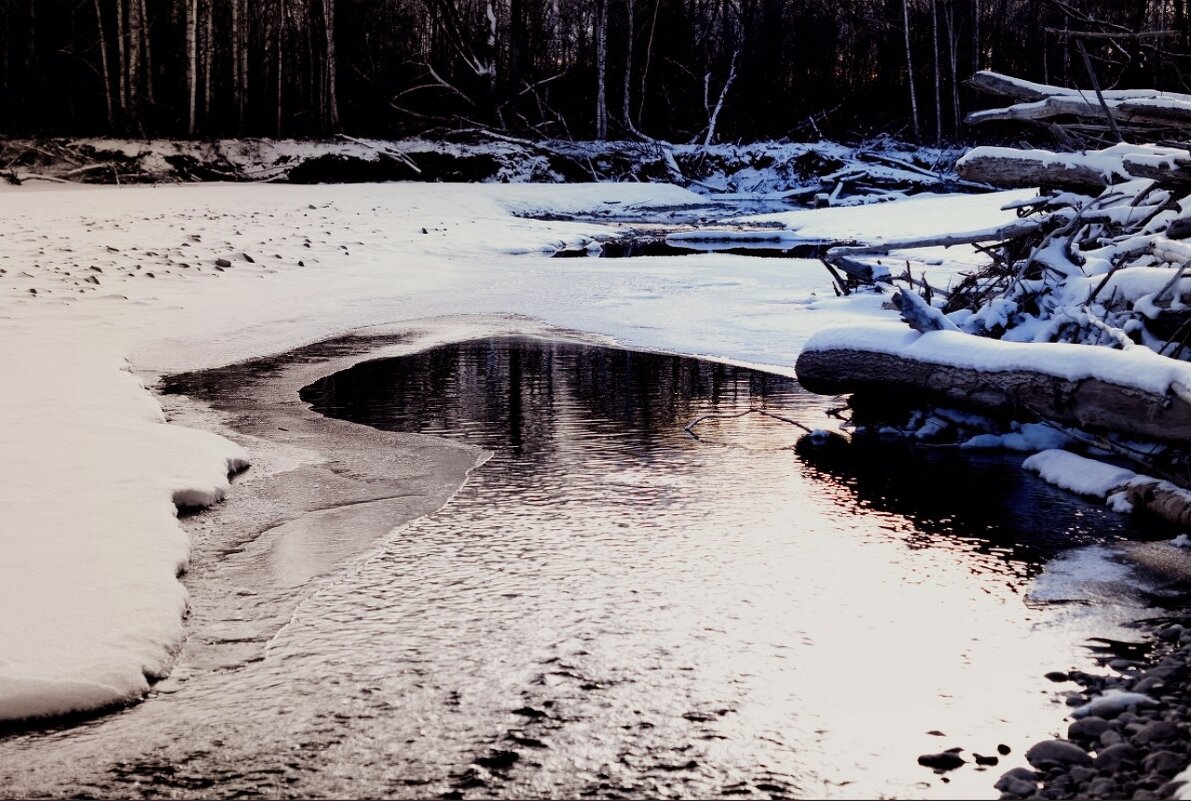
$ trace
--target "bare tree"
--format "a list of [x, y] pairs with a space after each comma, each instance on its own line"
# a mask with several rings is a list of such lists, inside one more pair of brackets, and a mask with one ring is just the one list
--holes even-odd
[[[709, 117], [706, 134], [703, 144], [706, 148], [713, 143], [717, 122], [726, 97], [736, 77], [738, 60], [740, 51], [736, 50], [733, 54], [728, 74], [714, 109], [709, 109]], [[705, 105], [707, 97], [707, 89], [710, 73], [705, 76]]]
[[957, 25], [954, 4], [955, 0], [943, 0], [943, 11], [947, 37], [950, 87], [953, 117], [953, 135], [959, 137], [961, 116], [959, 92], [958, 60], [959, 32]]
[[146, 0], [137, 0], [139, 7], [139, 17], [141, 21], [142, 49], [143, 47], [145, 75], [145, 94], [147, 99], [151, 104], [155, 102], [154, 77], [151, 44], [151, 22], [147, 11]]
[[606, 74], [607, 60], [607, 42], [608, 0], [597, 0], [597, 17], [595, 30], [596, 46], [597, 73], [596, 120], [596, 139], [600, 141], [606, 140], [607, 134]]
[[[94, 0], [94, 4], [99, 40], [100, 59], [102, 71], [102, 78], [104, 86], [104, 96], [106, 108], [106, 115], [108, 130], [112, 128], [114, 114], [107, 40], [104, 28], [102, 10], [100, 0]], [[4, 74], [7, 78], [7, 69]]]
[[335, 40], [335, 0], [323, 0], [322, 5], [324, 16], [324, 26], [326, 46], [325, 61], [325, 90], [324, 94], [327, 126], [330, 130], [338, 130], [340, 126], [337, 90], [337, 70]]
[[141, 15], [142, 8], [139, 0], [130, 0], [128, 11], [128, 106], [131, 122], [140, 125], [139, 112], [141, 57], [141, 50], [144, 36], [143, 31], [143, 21]]
[[936, 146], [942, 145], [942, 113], [941, 90], [941, 75], [939, 49], [939, 32], [937, 8], [937, 0], [930, 0], [931, 7], [933, 59], [936, 132], [935, 142]]
[[626, 0], [627, 21], [626, 26], [626, 49], [623, 88], [623, 97], [622, 120], [627, 129], [633, 130], [630, 110], [631, 104], [631, 82], [635, 27], [635, 0]]
[[904, 39], [907, 67], [907, 80], [909, 85], [912, 117], [915, 141], [921, 142], [921, 134], [919, 113], [915, 85], [915, 76], [911, 43], [909, 5], [910, 0], [903, 0]]
[[118, 105], [123, 114], [127, 106], [127, 62], [125, 41], [126, 37], [126, 29], [124, 19], [123, 0], [115, 0], [116, 22]]
[[187, 0], [186, 13], [186, 37], [187, 83], [188, 134], [193, 137], [197, 131], [196, 124], [197, 64], [197, 0]]

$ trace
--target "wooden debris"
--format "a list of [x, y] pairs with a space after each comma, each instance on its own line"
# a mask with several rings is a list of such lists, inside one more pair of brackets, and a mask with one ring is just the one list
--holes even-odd
[[804, 350], [795, 364], [799, 382], [811, 392], [830, 395], [853, 393], [898, 394], [953, 406], [1007, 414], [1020, 421], [1047, 420], [1092, 431], [1116, 432], [1149, 440], [1191, 445], [1191, 403], [1176, 395], [1159, 396], [1095, 379], [1071, 381], [1039, 372], [1024, 370], [987, 371], [917, 360], [893, 354], [853, 349]]

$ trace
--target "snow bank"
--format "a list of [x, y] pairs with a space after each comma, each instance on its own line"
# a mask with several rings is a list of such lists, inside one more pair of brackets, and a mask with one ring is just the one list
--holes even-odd
[[1134, 388], [1157, 395], [1166, 395], [1174, 382], [1191, 387], [1191, 364], [1163, 357], [1145, 348], [1118, 350], [1086, 345], [1036, 342], [1028, 343], [1003, 341], [958, 332], [940, 331], [923, 334], [910, 330], [902, 322], [820, 330], [807, 342], [806, 349], [812, 351], [847, 349], [871, 351], [901, 356], [919, 361], [984, 371], [1033, 371], [1072, 381], [1094, 378], [1108, 383]]
[[237, 446], [212, 434], [166, 425], [159, 406], [118, 356], [76, 346], [46, 331], [34, 337], [4, 325], [6, 387], [0, 398], [5, 457], [0, 462], [0, 482], [6, 498], [0, 506], [0, 692], [0, 719], [31, 717], [86, 710], [140, 697], [148, 689], [148, 679], [168, 673], [172, 645], [179, 641], [187, 594], [175, 577], [187, 562], [187, 541], [175, 518], [175, 503], [199, 506], [219, 501], [228, 488], [227, 473], [247, 466], [247, 455]]
[[1024, 460], [1023, 467], [1038, 473], [1047, 482], [1082, 495], [1104, 499], [1114, 490], [1120, 489], [1138, 476], [1132, 471], [1080, 456], [1067, 451], [1051, 449], [1037, 453]]

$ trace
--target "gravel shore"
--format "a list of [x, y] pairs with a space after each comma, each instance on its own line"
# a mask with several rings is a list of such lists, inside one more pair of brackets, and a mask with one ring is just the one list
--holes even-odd
[[1066, 702], [1073, 708], [1066, 738], [1037, 742], [1025, 755], [1030, 767], [1016, 767], [1003, 774], [995, 785], [1005, 799], [1131, 799], [1145, 801], [1174, 797], [1185, 782], [1175, 779], [1191, 762], [1191, 619], [1170, 619], [1147, 626], [1144, 634], [1152, 647], [1137, 649], [1144, 657], [1114, 657], [1106, 663], [1117, 675], [1096, 675], [1078, 671], [1050, 673], [1045, 677], [1056, 682], [1073, 681], [1083, 688], [1070, 694]]

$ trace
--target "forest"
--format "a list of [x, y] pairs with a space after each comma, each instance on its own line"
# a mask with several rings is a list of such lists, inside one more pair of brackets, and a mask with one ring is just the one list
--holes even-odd
[[841, 139], [883, 132], [921, 143], [969, 139], [962, 117], [979, 99], [963, 82], [977, 69], [990, 69], [1046, 83], [1086, 86], [1091, 71], [1105, 87], [1141, 86], [1188, 92], [1191, 32], [1185, 0], [0, 0], [0, 135], [110, 135], [140, 137], [321, 136], [342, 132], [387, 137], [475, 127], [535, 138], [655, 138], [678, 142]]

